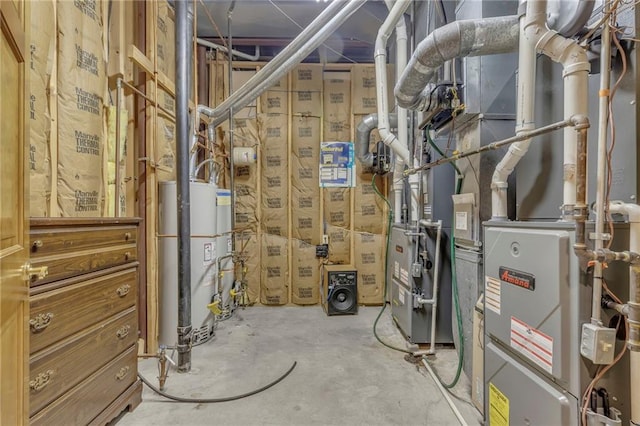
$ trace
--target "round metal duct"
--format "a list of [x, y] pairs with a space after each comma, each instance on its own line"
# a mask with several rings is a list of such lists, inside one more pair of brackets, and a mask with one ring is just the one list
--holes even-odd
[[585, 26], [589, 20], [593, 12], [594, 8], [595, 0], [549, 0], [547, 4], [547, 24], [549, 28], [556, 31], [565, 37], [572, 37], [579, 33]]

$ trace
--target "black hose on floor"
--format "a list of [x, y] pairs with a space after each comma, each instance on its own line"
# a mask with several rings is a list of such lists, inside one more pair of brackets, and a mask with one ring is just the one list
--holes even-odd
[[298, 362], [294, 362], [287, 372], [274, 381], [258, 389], [238, 395], [229, 397], [211, 398], [188, 398], [171, 395], [162, 391], [154, 386], [143, 376], [139, 372], [138, 375], [142, 382], [157, 394], [174, 401], [188, 403], [215, 403], [233, 401], [248, 397], [264, 391], [272, 387], [280, 382], [288, 376], [293, 371]]

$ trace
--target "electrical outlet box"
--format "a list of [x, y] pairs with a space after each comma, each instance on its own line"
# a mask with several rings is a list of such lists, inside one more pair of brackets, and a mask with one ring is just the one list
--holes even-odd
[[417, 278], [421, 277], [422, 273], [423, 266], [420, 262], [416, 262], [412, 264], [411, 268], [411, 272], [413, 277]]
[[608, 365], [613, 362], [615, 349], [616, 331], [615, 329], [587, 323], [582, 326], [582, 334], [580, 350], [582, 356], [590, 360], [595, 364]]
[[325, 233], [322, 237], [322, 244], [327, 245], [329, 244], [329, 236], [326, 234]]
[[318, 258], [327, 258], [328, 256], [328, 244], [323, 244], [321, 245], [317, 245], [315, 250], [317, 259]]

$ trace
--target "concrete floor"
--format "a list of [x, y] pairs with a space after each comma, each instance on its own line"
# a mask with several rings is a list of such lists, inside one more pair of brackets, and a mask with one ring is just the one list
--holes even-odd
[[[165, 391], [171, 394], [197, 398], [211, 398], [241, 394], [267, 384], [281, 375], [297, 360], [297, 366], [290, 375], [277, 385], [259, 394], [237, 401], [212, 404], [180, 403], [168, 402], [145, 387], [142, 404], [132, 413], [122, 416], [118, 425], [300, 425], [455, 425], [459, 424], [426, 370], [404, 360], [404, 354], [387, 349], [376, 341], [371, 330], [380, 307], [360, 307], [358, 315], [327, 317], [319, 306], [303, 307], [267, 307], [259, 306], [237, 311], [234, 317], [220, 324], [212, 341], [192, 350], [192, 372], [185, 374], [172, 373], [168, 379]], [[480, 424], [481, 416], [469, 402], [469, 384], [464, 376], [455, 391], [461, 398], [454, 400], [470, 426]], [[442, 349], [433, 363], [445, 378], [453, 377], [457, 359], [454, 349]], [[379, 334], [390, 343], [404, 347], [404, 340], [393, 323], [387, 309], [378, 326]], [[140, 361], [140, 372], [157, 385], [157, 362], [153, 360]]]

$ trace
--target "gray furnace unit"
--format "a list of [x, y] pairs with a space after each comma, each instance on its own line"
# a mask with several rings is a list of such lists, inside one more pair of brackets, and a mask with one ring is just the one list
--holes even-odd
[[[591, 297], [592, 288], [586, 272], [582, 271], [573, 250], [575, 231], [573, 223], [564, 222], [488, 222], [485, 226], [485, 308], [484, 312], [485, 340], [485, 414], [490, 424], [506, 420], [508, 424], [579, 425], [579, 400], [596, 370], [595, 366], [580, 355], [581, 326], [590, 321]], [[622, 412], [623, 424], [629, 424], [629, 379], [627, 354], [597, 386], [606, 388], [611, 406]], [[609, 287], [624, 300], [628, 300], [628, 265], [611, 263], [605, 274]], [[628, 247], [628, 227], [621, 225], [616, 229], [616, 244]], [[608, 325], [615, 313], [604, 311], [603, 322]], [[624, 347], [624, 340], [617, 340], [616, 354]]]
[[[390, 283], [392, 287], [391, 296], [392, 316], [400, 330], [410, 343], [430, 343], [430, 335], [432, 312], [432, 305], [419, 303], [419, 298], [428, 299], [433, 298], [433, 291], [436, 250], [436, 228], [421, 228], [419, 233], [416, 228], [393, 227], [389, 247], [389, 264], [391, 279]], [[439, 294], [437, 308], [436, 343], [453, 344], [451, 322], [451, 276], [448, 237], [443, 229], [439, 250], [440, 250]]]

